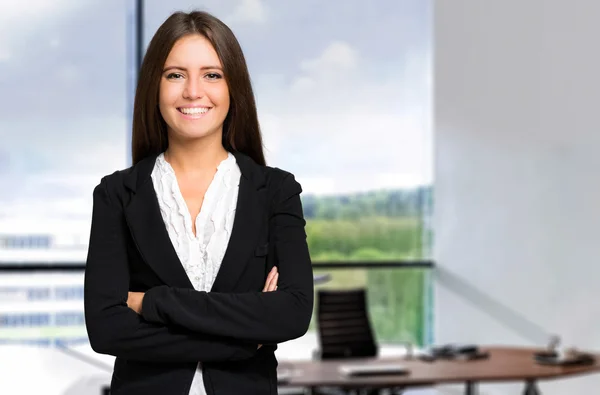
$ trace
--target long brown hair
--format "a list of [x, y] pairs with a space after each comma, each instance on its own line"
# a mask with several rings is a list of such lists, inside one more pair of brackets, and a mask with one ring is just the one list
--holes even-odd
[[248, 155], [258, 164], [265, 165], [262, 142], [255, 101], [248, 70], [242, 50], [232, 31], [221, 21], [207, 12], [195, 11], [189, 13], [177, 12], [171, 15], [159, 28], [149, 44], [140, 69], [134, 103], [132, 139], [132, 160], [134, 164], [151, 155], [156, 155], [166, 150], [168, 146], [167, 127], [158, 107], [160, 82], [164, 65], [169, 54], [175, 43], [184, 36], [198, 34], [204, 36], [213, 46], [223, 66], [224, 77], [228, 85], [230, 97], [230, 108], [224, 121], [222, 144], [227, 151], [237, 151]]

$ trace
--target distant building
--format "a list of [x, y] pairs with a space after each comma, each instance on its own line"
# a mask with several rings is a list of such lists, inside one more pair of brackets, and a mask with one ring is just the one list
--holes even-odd
[[[19, 343], [43, 345], [66, 344], [78, 343], [87, 341], [83, 311], [83, 270], [68, 273], [6, 272], [0, 275], [0, 343]], [[29, 219], [4, 217], [0, 219], [0, 264], [46, 264], [50, 263], [73, 264], [85, 264], [90, 227], [89, 219], [85, 220], [43, 218]]]
[[0, 263], [21, 263], [25, 262], [38, 263], [58, 262], [67, 263], [83, 263], [86, 257], [90, 231], [90, 219], [38, 218], [25, 219], [21, 217], [17, 218], [0, 218]]

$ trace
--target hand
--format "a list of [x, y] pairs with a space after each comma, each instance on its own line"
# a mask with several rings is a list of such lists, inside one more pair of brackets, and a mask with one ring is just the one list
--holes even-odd
[[[277, 290], [278, 286], [277, 287], [279, 273], [278, 275], [278, 272], [277, 267], [273, 267], [271, 271], [269, 273], [263, 289], [263, 292], [272, 292]], [[259, 344], [257, 349], [260, 349], [262, 346], [262, 344]]]
[[278, 272], [277, 267], [274, 266], [268, 275], [263, 289], [263, 292], [272, 292], [277, 290], [278, 276], [279, 276]]
[[142, 304], [144, 296], [144, 292], [128, 292], [128, 296], [127, 303], [128, 307], [135, 311], [137, 314], [141, 314], [142, 308]]

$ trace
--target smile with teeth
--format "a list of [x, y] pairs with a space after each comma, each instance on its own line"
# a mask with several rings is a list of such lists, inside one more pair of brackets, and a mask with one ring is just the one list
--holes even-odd
[[193, 108], [178, 108], [178, 110], [182, 113], [186, 115], [200, 115], [204, 114], [210, 110], [210, 108], [202, 107], [197, 107]]

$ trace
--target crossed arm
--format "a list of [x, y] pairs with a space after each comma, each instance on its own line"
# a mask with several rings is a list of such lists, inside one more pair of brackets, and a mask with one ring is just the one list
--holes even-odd
[[[146, 293], [140, 292], [129, 292], [127, 302], [128, 307], [141, 316], [142, 312], [142, 307], [144, 295]], [[278, 267], [274, 267], [269, 273], [262, 291], [265, 292], [273, 292], [277, 290], [277, 283], [279, 275], [277, 268]], [[260, 343], [257, 348], [258, 349], [262, 347]]]
[[[129, 275], [127, 257], [127, 229], [121, 207], [110, 196], [105, 178], [94, 190], [94, 203], [90, 241], [86, 268], [84, 297], [86, 324], [91, 345], [95, 351], [135, 360], [183, 362], [204, 362], [252, 358], [260, 343], [276, 343], [300, 336], [306, 331], [312, 310], [312, 271], [309, 259], [299, 196], [300, 186], [291, 178], [289, 187], [282, 186], [276, 209], [272, 221], [275, 231], [275, 243], [280, 264], [277, 270], [269, 275], [263, 292], [239, 294], [208, 293], [162, 286], [151, 289], [143, 295], [129, 293]], [[285, 273], [285, 281], [281, 283], [279, 273]], [[287, 316], [293, 319], [287, 320], [281, 317]]]
[[[128, 296], [127, 303], [128, 307], [134, 311], [138, 314], [142, 315], [142, 306], [143, 302], [144, 292], [128, 292]], [[263, 292], [272, 292], [277, 290], [277, 281], [279, 275], [277, 271], [277, 267], [273, 267], [273, 268], [269, 273], [266, 280], [265, 284], [263, 288]]]

